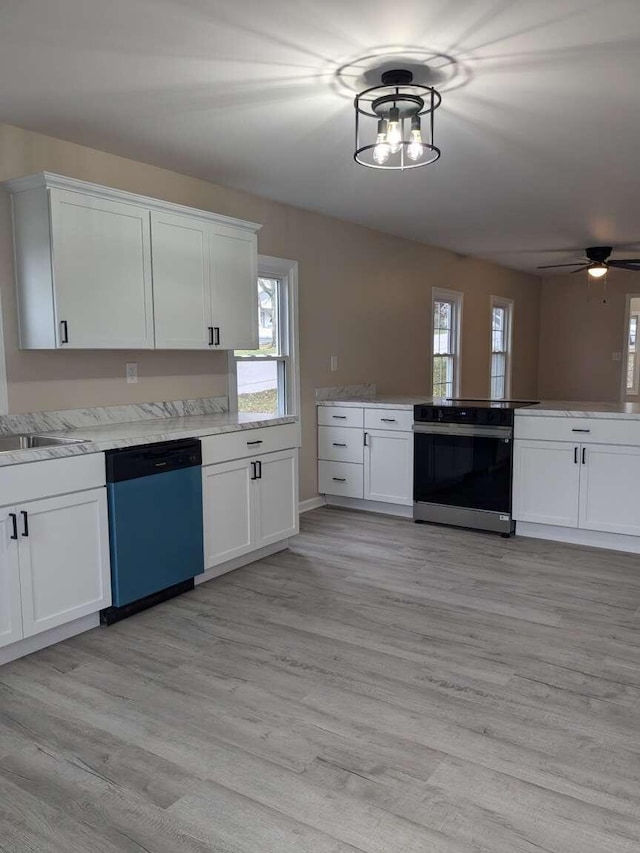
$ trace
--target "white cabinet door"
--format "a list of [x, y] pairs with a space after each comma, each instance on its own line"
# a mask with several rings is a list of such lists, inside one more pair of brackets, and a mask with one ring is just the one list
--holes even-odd
[[244, 459], [203, 467], [204, 540], [205, 544], [205, 568], [208, 569], [249, 552], [253, 549], [254, 505], [253, 494], [255, 483], [252, 479], [253, 469], [249, 461]]
[[22, 626], [21, 597], [18, 558], [17, 535], [17, 518], [15, 508], [5, 508], [0, 511], [0, 647], [4, 646], [22, 639], [23, 635]]
[[583, 445], [581, 453], [580, 507], [579, 526], [585, 529], [640, 536], [640, 502], [638, 498], [638, 492], [640, 485], [640, 448], [632, 447], [599, 445]]
[[144, 349], [154, 347], [153, 325], [149, 210], [135, 205], [111, 201], [78, 193], [51, 189], [50, 195], [52, 246], [58, 346], [77, 349]]
[[26, 503], [18, 506], [19, 557], [24, 637], [30, 636], [95, 612], [111, 605], [111, 585], [107, 514], [106, 489], [99, 488], [74, 494]]
[[157, 348], [180, 349], [210, 349], [211, 308], [211, 289], [209, 275], [209, 226], [204, 222], [195, 218], [153, 211], [151, 215], [155, 339]]
[[367, 430], [365, 434], [364, 499], [411, 506], [413, 502], [413, 434], [378, 430]]
[[578, 517], [580, 473], [580, 446], [565, 442], [515, 440], [514, 445], [513, 499], [513, 516], [515, 520], [567, 527], [578, 527]]
[[255, 483], [254, 498], [256, 503], [255, 524], [255, 548], [260, 548], [277, 542], [295, 535], [299, 532], [298, 502], [297, 450], [293, 449], [270, 454], [260, 458], [257, 462], [258, 468], [258, 479]]
[[212, 324], [215, 329], [215, 342], [218, 349], [256, 349], [258, 345], [257, 257], [257, 240], [256, 235], [230, 228], [214, 227], [211, 232], [210, 243], [210, 271], [212, 286]]

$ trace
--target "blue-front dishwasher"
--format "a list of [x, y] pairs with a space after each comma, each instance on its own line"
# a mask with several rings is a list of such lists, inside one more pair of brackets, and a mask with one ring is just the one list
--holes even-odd
[[108, 500], [113, 606], [101, 613], [103, 623], [110, 624], [152, 605], [192, 588], [194, 584], [193, 578], [204, 571], [203, 519], [200, 440], [184, 439], [106, 452], [107, 495]]

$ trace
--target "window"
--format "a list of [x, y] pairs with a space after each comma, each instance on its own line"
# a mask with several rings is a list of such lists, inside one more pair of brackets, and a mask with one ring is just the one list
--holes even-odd
[[267, 258], [261, 258], [258, 278], [256, 283], [259, 339], [258, 350], [237, 350], [230, 354], [229, 377], [230, 407], [241, 412], [260, 412], [280, 415], [298, 412], [298, 379], [296, 369], [297, 342], [295, 338], [296, 284], [296, 263]]
[[[638, 348], [637, 343], [639, 320], [639, 315], [636, 313], [631, 313], [629, 318], [627, 349], [626, 391], [629, 396], [638, 394], [639, 377], [638, 374]], [[632, 303], [639, 300], [631, 300]]]
[[491, 305], [491, 356], [490, 379], [490, 399], [505, 399], [510, 393], [512, 304], [511, 300], [499, 299], [492, 296]]
[[459, 387], [460, 329], [461, 328], [462, 294], [458, 292], [438, 290], [433, 291], [433, 363], [432, 392], [434, 397], [452, 397], [458, 395]]

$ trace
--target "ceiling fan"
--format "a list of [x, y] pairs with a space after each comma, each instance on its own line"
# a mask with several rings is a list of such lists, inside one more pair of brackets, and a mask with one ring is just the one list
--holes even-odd
[[578, 273], [587, 270], [589, 275], [594, 278], [600, 278], [606, 275], [609, 268], [617, 268], [640, 272], [640, 258], [633, 259], [613, 260], [607, 260], [614, 249], [609, 246], [599, 246], [595, 247], [589, 247], [585, 250], [586, 258], [572, 263], [538, 266], [537, 269], [550, 269], [568, 267], [579, 267], [570, 274]]

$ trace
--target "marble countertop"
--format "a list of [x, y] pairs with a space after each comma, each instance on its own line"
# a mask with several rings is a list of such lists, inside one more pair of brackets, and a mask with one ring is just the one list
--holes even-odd
[[516, 417], [543, 416], [588, 418], [640, 420], [640, 405], [633, 403], [608, 403], [565, 401], [542, 401], [534, 406], [516, 409]]
[[430, 404], [438, 400], [430, 396], [418, 395], [413, 396], [407, 395], [377, 395], [374, 397], [368, 396], [338, 399], [329, 399], [317, 401], [316, 406], [332, 406], [352, 408], [355, 407], [362, 408], [360, 407], [387, 409], [393, 408], [400, 409], [412, 410], [414, 405], [425, 404]]
[[295, 423], [298, 419], [293, 416], [275, 416], [270, 414], [248, 413], [228, 413], [222, 413], [156, 418], [128, 423], [112, 423], [66, 430], [39, 432], [40, 435], [81, 440], [85, 443], [53, 446], [0, 453], [0, 467], [9, 465], [92, 453], [144, 444], [150, 444], [163, 441], [206, 436], [253, 429], [266, 426]]

